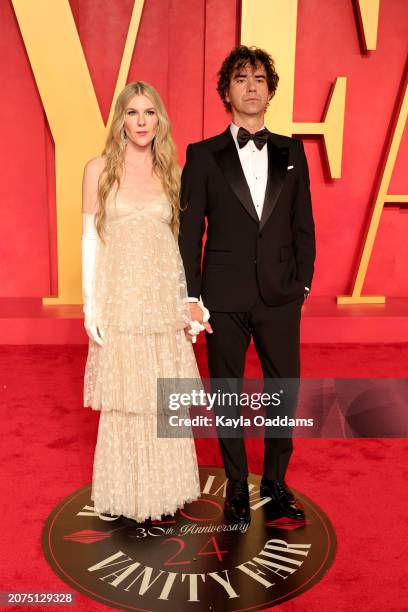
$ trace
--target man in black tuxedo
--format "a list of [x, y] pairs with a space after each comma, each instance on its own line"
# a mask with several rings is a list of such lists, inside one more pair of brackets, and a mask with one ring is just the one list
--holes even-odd
[[[262, 367], [264, 378], [298, 379], [300, 375], [300, 322], [302, 305], [311, 287], [315, 255], [314, 225], [310, 197], [308, 168], [302, 141], [269, 132], [264, 126], [265, 111], [276, 90], [278, 79], [272, 58], [262, 49], [239, 46], [230, 53], [220, 69], [217, 90], [226, 108], [232, 114], [232, 123], [219, 135], [188, 146], [186, 162], [182, 176], [180, 233], [179, 244], [187, 280], [191, 319], [203, 323], [202, 311], [197, 302], [200, 297], [210, 312], [210, 323], [205, 323], [209, 370], [211, 378], [243, 378], [246, 351], [252, 337]], [[296, 519], [305, 519], [304, 511], [285, 482], [285, 475], [292, 451], [292, 438], [265, 438], [264, 468], [260, 494], [270, 497], [281, 514]], [[229, 519], [242, 522], [250, 520], [246, 454], [243, 438], [220, 438], [219, 442], [228, 481], [224, 513]], [[202, 265], [201, 260], [205, 219], [207, 219], [207, 236]]]

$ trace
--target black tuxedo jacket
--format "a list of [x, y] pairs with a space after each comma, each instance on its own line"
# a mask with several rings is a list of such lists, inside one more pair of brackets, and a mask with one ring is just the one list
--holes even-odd
[[[182, 174], [179, 246], [185, 269], [189, 297], [202, 297], [205, 306], [211, 310], [226, 312], [241, 312], [249, 310], [260, 294], [267, 305], [282, 305], [303, 296], [305, 286], [311, 288], [315, 255], [315, 241], [307, 162], [302, 141], [269, 132], [268, 143], [268, 178], [262, 216], [259, 221], [229, 126], [222, 134], [188, 146], [186, 163]], [[202, 242], [207, 218], [207, 239], [202, 260]]]

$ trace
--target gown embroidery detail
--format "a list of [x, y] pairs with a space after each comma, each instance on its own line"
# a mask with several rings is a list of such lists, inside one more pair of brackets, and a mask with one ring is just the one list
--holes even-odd
[[121, 198], [119, 190], [116, 196], [109, 194], [106, 205], [105, 243], [99, 240], [95, 264], [93, 299], [97, 325], [104, 331], [103, 346], [90, 341], [84, 379], [84, 406], [101, 411], [94, 460], [91, 498], [97, 512], [126, 516], [140, 522], [147, 518], [160, 519], [161, 515], [170, 514], [199, 496], [199, 480], [194, 439], [157, 438], [157, 378], [184, 378], [200, 380], [193, 349], [190, 342], [185, 338], [184, 328], [189, 319], [186, 282], [179, 249], [170, 227], [172, 209], [164, 193], [145, 194], [142, 202], [129, 202]]

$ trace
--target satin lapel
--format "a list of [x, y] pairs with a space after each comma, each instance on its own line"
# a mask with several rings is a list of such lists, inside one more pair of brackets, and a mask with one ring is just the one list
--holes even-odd
[[289, 153], [289, 149], [286, 147], [277, 147], [269, 138], [267, 142], [268, 152], [268, 176], [264, 202], [260, 224], [260, 229], [262, 229], [270, 216], [275, 206], [283, 186], [284, 181], [287, 171], [287, 166]]
[[251, 195], [240, 161], [238, 153], [232, 136], [228, 127], [228, 135], [226, 131], [227, 142], [224, 147], [213, 152], [215, 159], [222, 171], [224, 176], [243, 206], [258, 225], [259, 219]]

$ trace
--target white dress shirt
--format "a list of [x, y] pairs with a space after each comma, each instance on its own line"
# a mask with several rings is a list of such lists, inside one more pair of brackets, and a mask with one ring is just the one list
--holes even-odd
[[260, 150], [256, 147], [253, 140], [249, 140], [247, 144], [239, 149], [237, 138], [239, 127], [231, 122], [230, 130], [237, 149], [241, 164], [259, 219], [261, 219], [266, 189], [268, 174], [268, 150], [266, 145]]

